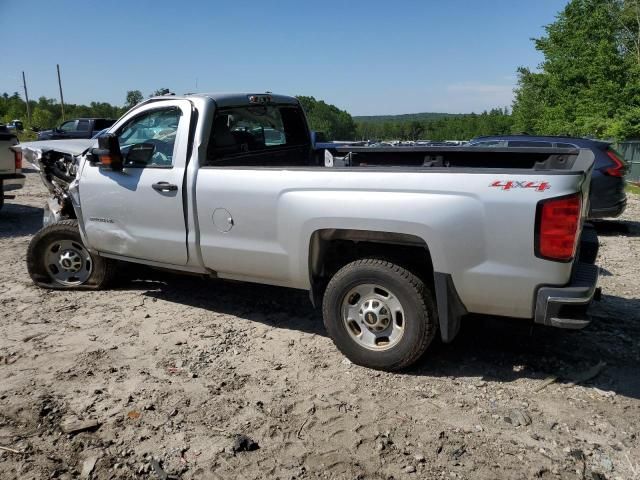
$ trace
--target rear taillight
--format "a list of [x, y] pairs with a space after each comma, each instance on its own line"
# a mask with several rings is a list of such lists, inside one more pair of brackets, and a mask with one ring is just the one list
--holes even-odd
[[575, 256], [577, 243], [577, 235], [580, 227], [582, 202], [580, 194], [575, 194], [570, 196], [544, 200], [538, 203], [536, 215], [535, 252], [537, 256], [545, 259], [564, 262], [569, 261]]
[[617, 177], [624, 177], [626, 167], [624, 162], [620, 158], [616, 152], [610, 148], [606, 152], [607, 156], [613, 161], [614, 165], [611, 167], [605, 169], [604, 172], [607, 175]]
[[22, 169], [22, 152], [20, 151], [14, 151], [15, 169], [16, 171]]

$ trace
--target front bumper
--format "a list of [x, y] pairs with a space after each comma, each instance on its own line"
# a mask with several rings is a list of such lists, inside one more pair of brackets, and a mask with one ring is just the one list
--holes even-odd
[[0, 190], [4, 192], [15, 190], [23, 188], [25, 181], [25, 175], [20, 173], [13, 174], [4, 174], [0, 175], [0, 184], [2, 188]]
[[593, 228], [585, 227], [581, 238], [579, 259], [574, 266], [570, 282], [565, 286], [560, 287], [546, 286], [539, 288], [537, 294], [534, 321], [540, 324], [562, 328], [573, 329], [580, 329], [586, 327], [590, 322], [586, 312], [589, 305], [598, 291], [597, 284], [599, 273], [599, 267], [594, 264], [598, 249], [597, 237]]

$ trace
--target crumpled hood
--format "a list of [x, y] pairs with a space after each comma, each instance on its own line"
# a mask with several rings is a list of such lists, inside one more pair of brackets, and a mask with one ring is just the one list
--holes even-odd
[[23, 159], [30, 163], [33, 167], [39, 170], [38, 160], [42, 155], [43, 152], [54, 151], [66, 154], [74, 155], [80, 155], [84, 153], [91, 147], [97, 147], [98, 139], [69, 139], [67, 140], [47, 140], [21, 143], [12, 147], [15, 150], [21, 150], [23, 154]]

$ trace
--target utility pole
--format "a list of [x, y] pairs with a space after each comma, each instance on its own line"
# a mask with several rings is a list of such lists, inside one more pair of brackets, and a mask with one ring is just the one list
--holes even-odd
[[63, 93], [61, 84], [61, 80], [59, 64], [57, 64], [57, 72], [59, 87], [61, 103], [62, 111], [62, 121], [64, 121], [65, 120], [64, 105]]
[[28, 121], [29, 125], [31, 125], [31, 116], [30, 112], [29, 99], [27, 89], [26, 80], [24, 71], [22, 71], [23, 84], [26, 102], [26, 106]]

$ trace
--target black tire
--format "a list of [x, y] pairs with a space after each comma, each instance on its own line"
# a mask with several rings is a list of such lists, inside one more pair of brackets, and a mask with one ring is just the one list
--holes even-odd
[[0, 209], [1, 211], [4, 205], [4, 196], [3, 183], [1, 179], [0, 182]]
[[89, 276], [83, 283], [74, 285], [67, 285], [59, 283], [50, 273], [45, 263], [46, 251], [53, 242], [67, 240], [83, 245], [78, 226], [77, 220], [65, 220], [50, 225], [38, 231], [32, 239], [29, 245], [27, 255], [27, 266], [30, 277], [37, 286], [50, 289], [87, 289], [96, 290], [106, 288], [114, 276], [116, 262], [90, 253], [91, 265], [91, 272]]
[[[432, 294], [421, 279], [402, 267], [387, 261], [378, 259], [361, 259], [348, 264], [338, 271], [331, 279], [326, 289], [323, 300], [323, 315], [325, 327], [338, 349], [355, 364], [375, 369], [395, 371], [409, 367], [422, 356], [436, 335], [438, 327], [438, 321]], [[347, 330], [348, 328], [342, 318], [342, 305], [346, 295], [360, 284], [376, 284], [389, 289], [400, 302], [404, 311], [404, 331], [397, 344], [386, 350], [379, 351], [366, 348], [357, 342]]]

